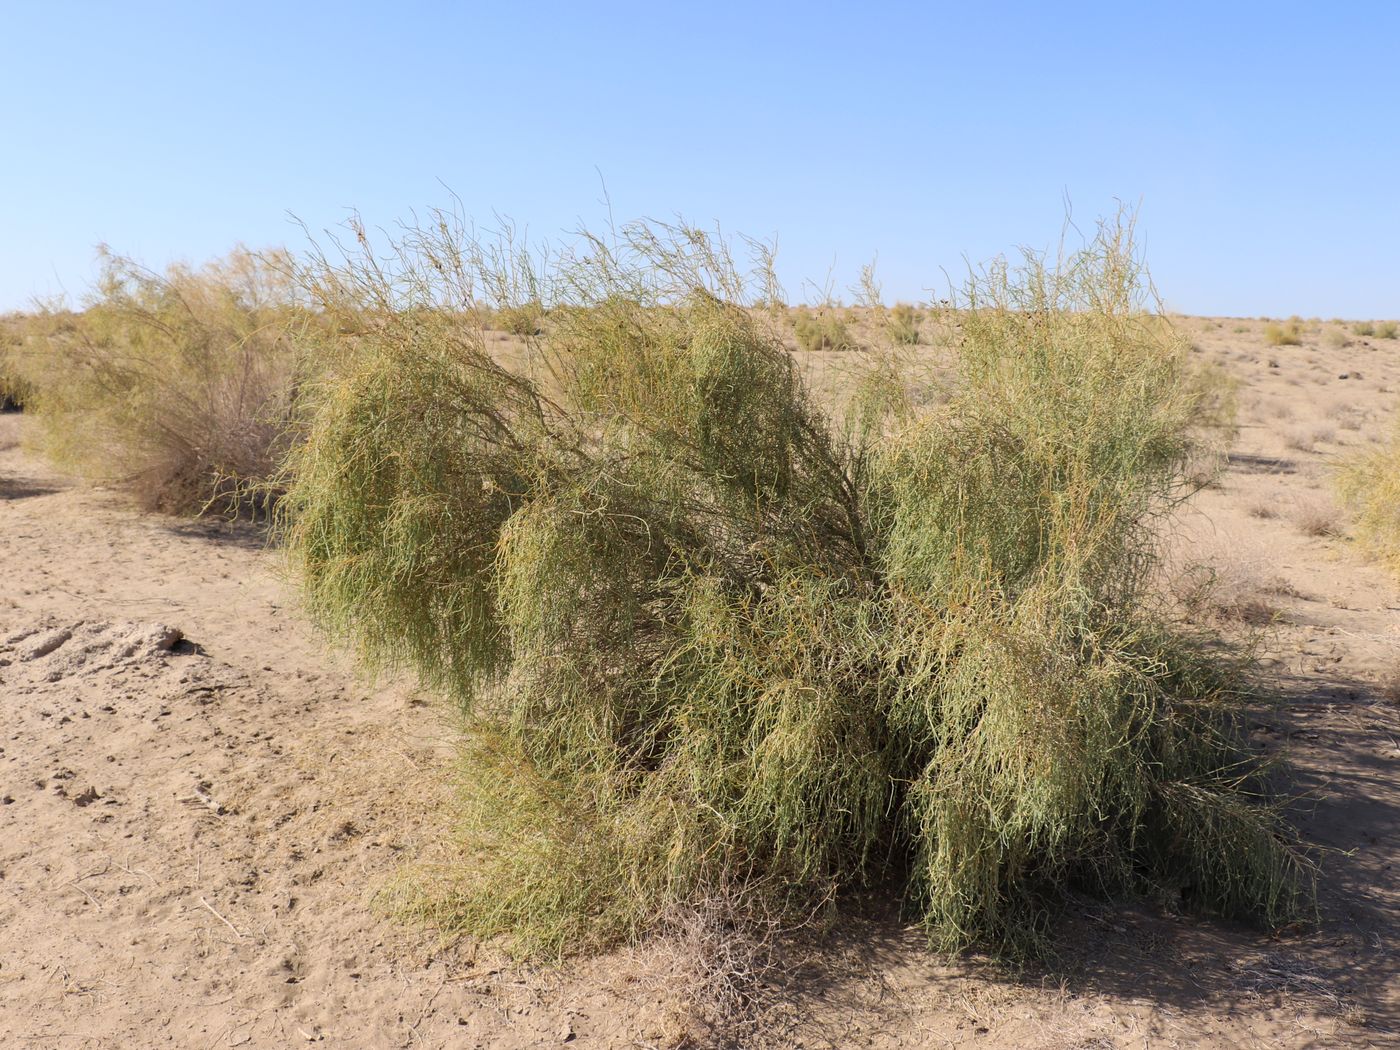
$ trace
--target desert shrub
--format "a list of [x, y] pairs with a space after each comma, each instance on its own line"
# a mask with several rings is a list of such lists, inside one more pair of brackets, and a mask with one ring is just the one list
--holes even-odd
[[[1259, 769], [1239, 735], [1239, 689], [1227, 666], [1152, 616], [1145, 598], [1164, 517], [1190, 485], [1183, 473], [1202, 400], [1182, 338], [1146, 310], [1131, 246], [1117, 226], [1061, 265], [993, 266], [965, 290], [959, 376], [951, 399], [919, 411], [891, 369], [871, 374], [838, 419], [812, 402], [778, 333], [741, 305], [750, 287], [715, 241], [694, 230], [638, 225], [562, 260], [547, 282], [552, 321], [535, 376], [503, 369], [463, 317], [474, 307], [422, 311], [444, 288], [377, 272], [373, 254], [328, 263], [313, 283], [348, 336], [342, 363], [315, 386], [316, 413], [289, 462], [283, 537], [314, 614], [374, 664], [411, 667], [461, 705], [466, 720], [459, 864], [428, 879], [415, 908], [447, 927], [509, 936], [520, 951], [556, 955], [643, 936], [694, 902], [725, 899], [735, 915], [807, 914], [870, 880], [896, 878], [933, 943], [1021, 950], [1038, 943], [1049, 908], [1072, 892], [1165, 894], [1199, 908], [1278, 923], [1306, 907], [1309, 872], [1275, 811], [1258, 800]], [[486, 259], [490, 254], [430, 245], [432, 259]], [[379, 303], [398, 296], [391, 311], [353, 305], [368, 280]]]
[[814, 312], [806, 310], [799, 312], [794, 319], [794, 333], [799, 347], [807, 351], [839, 350], [854, 349], [856, 344], [845, 321], [838, 317], [829, 309], [822, 309]]
[[1326, 498], [1306, 498], [1298, 501], [1294, 510], [1293, 519], [1299, 530], [1305, 535], [1316, 538], [1335, 537], [1341, 533], [1341, 525], [1337, 508]]
[[1400, 418], [1388, 439], [1379, 445], [1356, 452], [1343, 462], [1336, 475], [1337, 486], [1345, 504], [1354, 513], [1358, 538], [1377, 557], [1393, 571], [1400, 575]]
[[1273, 346], [1290, 345], [1302, 345], [1302, 334], [1300, 325], [1292, 320], [1282, 324], [1272, 323], [1265, 325], [1264, 336], [1267, 345]]
[[510, 305], [501, 307], [494, 311], [492, 318], [493, 326], [504, 332], [521, 337], [531, 337], [541, 333], [544, 319], [544, 308], [538, 303], [526, 303], [519, 305]]
[[33, 326], [33, 319], [20, 313], [0, 317], [0, 410], [22, 408], [33, 396], [33, 387], [24, 375], [22, 365]]
[[1400, 334], [1400, 328], [1395, 321], [1376, 322], [1374, 333], [1377, 338], [1394, 339]]
[[898, 303], [890, 310], [886, 319], [886, 330], [891, 340], [897, 345], [917, 345], [920, 341], [920, 325], [922, 318], [920, 311], [908, 304]]
[[99, 281], [80, 312], [50, 310], [36, 320], [42, 328], [21, 361], [21, 372], [32, 386], [41, 448], [60, 462], [88, 476], [127, 487], [147, 507], [181, 512], [208, 507], [263, 506], [276, 494], [260, 485], [276, 473], [290, 438], [298, 381], [295, 335], [307, 326], [309, 315], [297, 305], [286, 257], [262, 257], [241, 249], [198, 270], [176, 265], [161, 275], [104, 250]]
[[1375, 335], [1376, 330], [1374, 325], [1370, 322], [1359, 322], [1353, 325], [1353, 330], [1356, 335], [1366, 337]]

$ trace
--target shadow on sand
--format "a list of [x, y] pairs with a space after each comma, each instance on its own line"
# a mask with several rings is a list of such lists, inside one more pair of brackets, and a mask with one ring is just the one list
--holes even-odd
[[1317, 923], [1276, 933], [1141, 903], [1113, 905], [1083, 899], [1070, 906], [1056, 922], [1053, 961], [1015, 972], [969, 954], [951, 960], [928, 953], [922, 934], [902, 922], [894, 905], [871, 901], [841, 919], [809, 958], [774, 990], [774, 1000], [798, 1006], [790, 1015], [809, 1045], [843, 1046], [874, 1027], [915, 1019], [925, 994], [952, 981], [1003, 991], [1009, 999], [1045, 991], [1070, 998], [1089, 996], [1156, 1007], [1166, 1016], [1202, 1011], [1217, 1015], [1264, 1014], [1280, 1008], [1330, 1020], [1338, 1032], [1323, 1036], [1302, 1025], [1290, 1032], [1288, 1047], [1316, 1050], [1341, 1045], [1400, 1045], [1400, 955], [1390, 946], [1400, 944], [1400, 881], [1389, 860], [1400, 851], [1400, 713], [1363, 682], [1335, 676], [1279, 679], [1280, 704], [1259, 719], [1256, 736], [1287, 757], [1295, 803], [1292, 815], [1304, 839], [1319, 849], [1319, 915]]

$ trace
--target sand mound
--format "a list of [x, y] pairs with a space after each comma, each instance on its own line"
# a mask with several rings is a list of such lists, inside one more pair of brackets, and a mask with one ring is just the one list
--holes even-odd
[[0, 642], [0, 666], [15, 664], [37, 664], [44, 680], [52, 682], [80, 674], [112, 669], [123, 663], [136, 663], [165, 657], [184, 637], [179, 629], [163, 623], [81, 621], [67, 626], [37, 625], [14, 632]]

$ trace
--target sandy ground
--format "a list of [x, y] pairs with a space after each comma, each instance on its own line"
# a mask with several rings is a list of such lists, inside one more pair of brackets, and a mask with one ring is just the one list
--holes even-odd
[[[685, 1030], [675, 983], [653, 953], [622, 953], [552, 971], [519, 968], [488, 947], [454, 943], [387, 917], [377, 895], [442, 829], [440, 812], [453, 738], [446, 713], [403, 683], [368, 683], [328, 651], [300, 615], [273, 556], [251, 530], [138, 515], [114, 495], [70, 482], [21, 450], [22, 416], [0, 415], [0, 1047], [392, 1047], [675, 1046]], [[930, 957], [918, 936], [878, 909], [848, 917], [810, 960], [772, 988], [758, 1015], [731, 1038], [753, 1047], [958, 1047], [1099, 1050], [1115, 1047], [1400, 1047], [1400, 588], [1356, 551], [1326, 490], [1326, 468], [1339, 453], [1383, 435], [1400, 389], [1400, 343], [1359, 339], [1344, 348], [1310, 332], [1303, 347], [1266, 348], [1258, 322], [1187, 319], [1202, 355], [1222, 361], [1241, 382], [1241, 429], [1221, 484], [1203, 492], [1180, 524], [1174, 547], [1184, 581], [1210, 569], [1217, 587], [1201, 613], [1231, 637], [1257, 627], [1267, 690], [1282, 702], [1259, 716], [1259, 741], [1287, 751], [1305, 797], [1295, 813], [1305, 835], [1324, 848], [1320, 923], [1277, 936], [1140, 907], [1081, 906], [1064, 919], [1062, 956], [1053, 969], [1011, 976], [975, 961]]]

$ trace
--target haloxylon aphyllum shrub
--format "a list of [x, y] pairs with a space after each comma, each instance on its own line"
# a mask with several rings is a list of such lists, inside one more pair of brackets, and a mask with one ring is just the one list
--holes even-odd
[[264, 507], [275, 494], [268, 483], [288, 451], [300, 378], [298, 341], [314, 321], [299, 303], [285, 253], [260, 255], [240, 249], [199, 269], [176, 265], [161, 274], [103, 250], [100, 279], [80, 310], [50, 309], [26, 319], [26, 342], [12, 360], [28, 388], [26, 406], [34, 410], [39, 447], [60, 463], [97, 480], [123, 485], [148, 507], [174, 511]]
[[33, 339], [34, 318], [24, 314], [14, 313], [0, 317], [0, 411], [22, 408], [32, 397], [32, 387], [22, 374], [20, 363], [26, 352], [26, 345]]
[[1181, 338], [1146, 306], [1132, 249], [1119, 225], [1059, 264], [997, 265], [970, 282], [960, 305], [959, 379], [951, 401], [919, 409], [892, 368], [874, 369], [843, 406], [815, 405], [777, 331], [744, 303], [774, 292], [746, 281], [717, 241], [689, 228], [630, 226], [613, 240], [592, 239], [526, 281], [550, 308], [549, 331], [513, 369], [492, 359], [482, 338], [484, 287], [515, 287], [523, 256], [485, 252], [446, 216], [398, 245], [392, 272], [368, 252], [314, 265], [305, 278], [346, 335], [289, 468], [284, 535], [313, 612], [375, 664], [410, 666], [468, 713], [459, 858], [418, 904], [445, 926], [512, 936], [520, 950], [556, 954], [638, 937], [690, 902], [724, 898], [737, 913], [803, 915], [851, 887], [896, 876], [935, 944], [1035, 945], [1048, 907], [1069, 892], [1177, 894], [1197, 908], [1278, 923], [1307, 908], [1311, 872], [1261, 793], [1260, 769], [1238, 736], [1239, 696], [1231, 670], [1151, 616], [1144, 602], [1162, 520], [1189, 485], [1183, 473], [1204, 396]]

